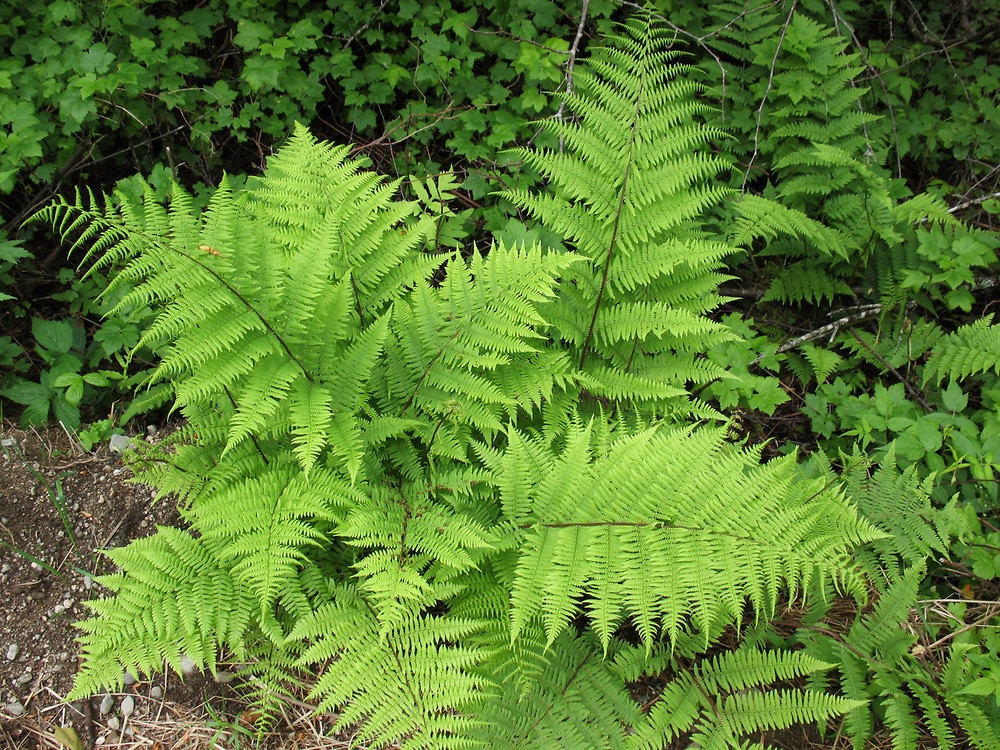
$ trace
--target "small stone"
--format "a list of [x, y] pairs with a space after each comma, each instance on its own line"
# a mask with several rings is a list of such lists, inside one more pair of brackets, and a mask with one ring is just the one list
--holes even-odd
[[115, 434], [110, 437], [109, 444], [109, 450], [114, 453], [121, 454], [133, 447], [134, 443], [132, 438], [122, 435]]
[[154, 425], [146, 425], [146, 432], [148, 436], [154, 436], [157, 432], [157, 427]]
[[0, 439], [0, 446], [7, 447], [12, 447], [16, 446], [17, 442], [15, 438], [8, 437], [6, 438]]
[[235, 675], [227, 671], [221, 670], [216, 673], [215, 677], [215, 681], [219, 684], [226, 684], [230, 683], [234, 679]]
[[135, 706], [134, 699], [131, 695], [127, 695], [122, 701], [121, 706], [121, 712], [124, 717], [127, 718], [133, 714]]
[[124, 685], [129, 686], [136, 684], [136, 679], [130, 672], [125, 672], [123, 679]]
[[107, 721], [107, 726], [111, 729], [116, 731], [120, 729], [121, 725], [120, 721], [116, 717], [112, 716]]
[[65, 607], [61, 604], [59, 604], [54, 607], [54, 613], [56, 614], [60, 614], [65, 611]]
[[6, 710], [11, 716], [15, 717], [19, 717], [23, 715], [25, 710], [23, 705], [18, 701], [13, 701], [5, 706]]
[[10, 572], [12, 568], [11, 564], [7, 563], [4, 563], [0, 568], [0, 573], [4, 573], [5, 574]]
[[160, 686], [156, 685], [150, 689], [150, 697], [154, 699], [159, 700], [163, 698], [163, 690]]
[[186, 655], [182, 657], [181, 664], [181, 670], [184, 675], [188, 676], [194, 673], [196, 666], [194, 661]]
[[83, 577], [83, 582], [84, 588], [88, 591], [92, 589], [93, 583], [92, 578], [88, 575]]
[[39, 563], [35, 562], [31, 562], [29, 567], [37, 572], [38, 572], [42, 571], [42, 567]]
[[113, 710], [114, 704], [114, 700], [113, 696], [109, 695], [105, 695], [100, 705], [100, 713], [103, 717], [107, 715]]
[[19, 647], [17, 643], [9, 645], [6, 654], [6, 659], [12, 661], [16, 659], [19, 653]]

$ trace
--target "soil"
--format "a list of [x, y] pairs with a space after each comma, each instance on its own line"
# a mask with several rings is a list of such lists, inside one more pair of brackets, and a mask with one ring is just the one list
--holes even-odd
[[[69, 434], [57, 427], [22, 430], [6, 422], [0, 425], [0, 750], [71, 747], [54, 739], [55, 727], [73, 726], [84, 747], [132, 747], [139, 739], [133, 727], [153, 713], [192, 720], [191, 724], [205, 728], [206, 722], [196, 710], [221, 688], [200, 678], [180, 683], [176, 678], [134, 683], [127, 689], [135, 706], [121, 734], [114, 729], [122, 726], [121, 705], [126, 693], [67, 704], [63, 699], [70, 689], [79, 662], [74, 623], [88, 614], [83, 602], [102, 595], [96, 576], [113, 572], [113, 566], [101, 551], [153, 533], [156, 525], [177, 522], [176, 512], [170, 501], [156, 503], [149, 487], [129, 482], [130, 472], [106, 442], [88, 452]], [[161, 741], [161, 748], [216, 747], [209, 732], [202, 738], [188, 726], [188, 738], [181, 743]], [[158, 440], [165, 431], [151, 425], [144, 434], [131, 439]]]

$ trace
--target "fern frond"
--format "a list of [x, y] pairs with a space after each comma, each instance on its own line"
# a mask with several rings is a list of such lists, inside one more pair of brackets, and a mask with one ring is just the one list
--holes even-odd
[[186, 657], [214, 671], [218, 651], [224, 647], [239, 655], [244, 653], [248, 632], [257, 603], [247, 590], [236, 581], [207, 544], [177, 529], [161, 526], [154, 535], [106, 554], [126, 572], [100, 577], [97, 581], [108, 588], [115, 596], [87, 602], [87, 607], [98, 616], [79, 624], [84, 634], [79, 638], [86, 665], [77, 677], [71, 695], [88, 696], [107, 686], [122, 687], [122, 673], [149, 674], [163, 670], [164, 661], [180, 673], [182, 659]]
[[992, 370], [995, 374], [1000, 374], [1000, 326], [992, 323], [994, 315], [990, 314], [962, 327], [945, 337], [932, 348], [930, 356], [924, 369], [923, 382], [939, 385], [947, 378], [959, 380], [984, 372]]
[[[720, 202], [727, 192], [711, 181], [726, 165], [707, 152], [707, 143], [726, 135], [701, 121], [707, 108], [694, 97], [698, 86], [688, 77], [693, 71], [677, 62], [677, 52], [668, 48], [668, 33], [646, 13], [638, 13], [623, 31], [590, 58], [590, 67], [575, 78], [576, 92], [566, 97], [566, 106], [580, 117], [580, 123], [548, 122], [545, 127], [566, 146], [562, 151], [520, 149], [518, 155], [549, 181], [550, 193], [539, 195], [519, 190], [504, 194], [558, 234], [586, 261], [566, 272], [552, 313], [547, 316], [582, 371], [593, 357], [597, 371], [612, 361], [621, 370], [622, 362], [641, 393], [623, 379], [600, 395], [616, 400], [640, 399], [663, 405], [676, 401], [687, 381], [700, 382], [683, 357], [675, 360], [670, 381], [657, 385], [646, 369], [646, 359], [699, 348], [707, 335], [722, 339], [726, 333], [703, 316], [722, 301], [716, 294], [721, 260], [737, 248], [705, 237], [693, 228], [693, 218]], [[674, 294], [684, 284], [701, 291]]]
[[855, 515], [837, 494], [793, 483], [794, 465], [784, 460], [756, 467], [756, 456], [724, 446], [722, 430], [644, 432], [613, 443], [603, 457], [591, 458], [587, 429], [570, 428], [570, 439], [558, 463], [524, 465], [523, 458], [531, 453], [527, 438], [511, 438], [514, 478], [500, 486], [517, 495], [503, 499], [505, 509], [536, 508], [533, 526], [523, 540], [511, 596], [513, 637], [535, 617], [543, 616], [550, 643], [564, 630], [581, 594], [586, 596], [594, 625], [604, 642], [626, 615], [635, 621], [644, 645], [650, 646], [660, 627], [671, 641], [690, 626], [706, 634], [722, 622], [740, 622], [747, 601], [762, 618], [775, 610], [779, 588], [808, 589], [828, 579], [863, 598], [862, 580], [849, 570], [848, 548], [883, 536]]
[[[870, 550], [861, 551], [859, 558], [862, 563], [870, 565], [873, 573], [878, 570], [889, 571], [920, 564], [929, 558], [945, 554], [950, 544], [944, 521], [947, 512], [934, 508], [930, 500], [935, 477], [920, 478], [916, 467], [912, 465], [901, 471], [897, 467], [895, 445], [891, 444], [876, 471], [870, 475], [859, 469], [847, 475], [848, 493], [864, 517], [891, 535], [887, 538], [873, 543]], [[877, 582], [878, 577], [873, 574], [872, 579]], [[890, 557], [899, 558], [895, 562]]]
[[555, 747], [573, 750], [628, 748], [627, 727], [639, 725], [642, 720], [638, 704], [631, 698], [613, 665], [602, 658], [601, 647], [588, 638], [578, 638], [565, 633], [548, 647], [542, 630], [533, 628], [514, 644], [510, 642], [505, 631], [494, 632], [486, 643], [498, 652], [492, 660], [488, 674], [502, 691], [485, 704], [477, 716], [485, 720], [483, 729], [474, 736], [486, 747]]
[[764, 197], [747, 193], [742, 195], [734, 202], [739, 218], [734, 227], [734, 233], [731, 240], [734, 244], [741, 245], [747, 244], [756, 237], [765, 237], [774, 238], [783, 235], [801, 238], [808, 241], [823, 254], [844, 258], [848, 257], [847, 244], [841, 232], [809, 217], [801, 212]]
[[476, 674], [476, 668], [489, 654], [475, 643], [475, 634], [483, 628], [480, 622], [445, 616], [421, 616], [419, 610], [411, 612], [388, 630], [374, 615], [370, 606], [352, 587], [338, 586], [332, 601], [301, 621], [288, 640], [306, 644], [301, 660], [302, 666], [326, 662], [328, 666], [311, 689], [310, 698], [319, 701], [319, 710], [338, 710], [337, 729], [360, 725], [355, 738], [383, 748], [400, 739], [403, 748], [428, 748], [473, 746], [467, 738], [475, 733], [483, 720], [476, 717], [478, 707], [496, 691], [491, 681]]
[[744, 645], [735, 651], [722, 653], [711, 659], [702, 658], [693, 669], [680, 669], [674, 656], [663, 655], [649, 659], [638, 649], [623, 652], [617, 659], [616, 667], [627, 681], [636, 681], [643, 675], [665, 675], [669, 678], [650, 708], [647, 720], [639, 725], [628, 746], [653, 750], [669, 746], [679, 737], [688, 737], [700, 747], [741, 748], [745, 737], [769, 729], [784, 729], [794, 725], [825, 721], [864, 705], [861, 701], [848, 699], [811, 689], [775, 689], [774, 684], [824, 672], [833, 666], [800, 652], [786, 651], [763, 651]]
[[798, 303], [805, 302], [815, 304], [826, 300], [832, 303], [837, 295], [851, 295], [853, 290], [843, 281], [830, 274], [829, 270], [811, 261], [795, 262], [779, 272], [760, 301], [776, 301], [784, 303]]
[[360, 499], [337, 475], [315, 467], [308, 477], [297, 467], [289, 468], [279, 467], [250, 477], [238, 482], [229, 482], [223, 491], [199, 497], [189, 512], [189, 518], [224, 561], [230, 565], [231, 574], [257, 602], [262, 614], [271, 610], [278, 598], [296, 586], [298, 573], [310, 547], [318, 546], [327, 539], [319, 526], [339, 522]]

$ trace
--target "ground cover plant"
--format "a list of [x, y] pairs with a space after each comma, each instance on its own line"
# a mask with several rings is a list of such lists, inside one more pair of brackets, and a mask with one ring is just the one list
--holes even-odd
[[[228, 179], [213, 191], [125, 191], [109, 201], [84, 192], [41, 213], [87, 255], [95, 279], [109, 278], [110, 312], [150, 311], [135, 344], [157, 356], [149, 381], [187, 423], [169, 450], [144, 451], [136, 463], [144, 480], [180, 502], [186, 524], [110, 554], [123, 572], [103, 581], [114, 593], [82, 627], [85, 662], [75, 694], [115, 684], [124, 670], [149, 671], [190, 659], [212, 672], [221, 650], [245, 663], [265, 716], [283, 685], [308, 673], [314, 700], [374, 744], [532, 746], [738, 747], [780, 741], [779, 729], [805, 723], [861, 746], [885, 737], [897, 747], [996, 747], [995, 543], [998, 335], [990, 313], [996, 234], [959, 220], [941, 196], [906, 185], [894, 112], [880, 109], [864, 79], [873, 69], [847, 20], [831, 5], [767, 4], [637, 15], [585, 61], [571, 57], [571, 92], [529, 146], [507, 154], [523, 167], [482, 216], [449, 206], [450, 176], [386, 182], [343, 147], [318, 142], [300, 126], [258, 179]], [[67, 391], [95, 384], [76, 368], [52, 380]], [[489, 247], [473, 231], [497, 227]], [[638, 685], [656, 685], [640, 707]], [[992, 207], [988, 195], [963, 206]]]

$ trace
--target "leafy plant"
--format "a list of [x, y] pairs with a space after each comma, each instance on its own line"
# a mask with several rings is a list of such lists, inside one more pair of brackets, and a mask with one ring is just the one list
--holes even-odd
[[[120, 683], [123, 667], [136, 675], [189, 659], [212, 671], [223, 648], [249, 667], [265, 709], [298, 669], [316, 673], [311, 698], [339, 712], [338, 726], [359, 725], [359, 740], [416, 747], [464, 746], [619, 747], [639, 737], [686, 735], [737, 748], [755, 730], [835, 717], [859, 704], [809, 687], [769, 692], [772, 682], [824, 671], [826, 661], [747, 651], [701, 663], [697, 674], [679, 675], [662, 700], [695, 700], [689, 713], [641, 713], [627, 691], [628, 681], [673, 664], [673, 653], [699, 659], [730, 626], [771, 617], [784, 596], [812, 599], [836, 590], [862, 601], [869, 585], [851, 558], [852, 549], [885, 537], [846, 501], [832, 473], [806, 480], [791, 456], [761, 464], [760, 449], [730, 444], [725, 427], [687, 424], [690, 414], [715, 414], [689, 396], [688, 383], [704, 383], [723, 371], [698, 357], [708, 343], [734, 338], [733, 330], [706, 316], [719, 303], [720, 263], [736, 246], [710, 236], [698, 219], [728, 194], [712, 180], [726, 166], [707, 151], [723, 132], [698, 121], [703, 108], [649, 15], [642, 14], [591, 61], [567, 105], [581, 123], [546, 125], [568, 150], [522, 153], [552, 184], [549, 193], [508, 193], [564, 240], [562, 247], [497, 243], [486, 256], [420, 252], [436, 223], [348, 155], [348, 148], [318, 144], [302, 128], [238, 196], [225, 181], [202, 213], [179, 187], [166, 210], [149, 193], [141, 206], [78, 197], [41, 212], [101, 268], [118, 268], [108, 291], [127, 290], [119, 305], [152, 304], [158, 316], [140, 341], [163, 354], [150, 382], [167, 382], [187, 423], [168, 447], [141, 446], [140, 478], [177, 495], [190, 531], [169, 528], [108, 554], [123, 572], [100, 579], [114, 595], [91, 604], [96, 616], [82, 624], [85, 664], [72, 695]], [[779, 208], [756, 207], [769, 228], [786, 224]]]

